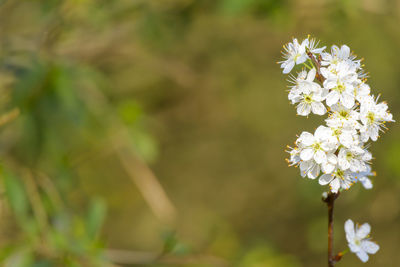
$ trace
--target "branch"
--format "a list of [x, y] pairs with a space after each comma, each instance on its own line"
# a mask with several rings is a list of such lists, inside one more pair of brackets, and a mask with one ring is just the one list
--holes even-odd
[[327, 203], [328, 209], [328, 267], [334, 267], [336, 261], [340, 260], [340, 258], [335, 256], [333, 250], [334, 250], [333, 245], [334, 238], [333, 231], [333, 226], [334, 222], [333, 220], [334, 202], [339, 195], [341, 193], [335, 193], [329, 192], [327, 196], [323, 201]]
[[309, 51], [307, 51], [307, 54], [315, 66], [316, 68], [317, 73], [316, 76], [317, 80], [322, 84], [323, 83], [325, 79], [322, 75], [320, 70], [321, 66], [321, 60], [319, 56], [318, 59]]

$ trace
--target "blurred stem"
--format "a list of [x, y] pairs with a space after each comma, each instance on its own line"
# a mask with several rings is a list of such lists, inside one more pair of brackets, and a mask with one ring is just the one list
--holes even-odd
[[31, 203], [33, 212], [36, 220], [43, 234], [48, 227], [48, 221], [47, 214], [43, 206], [43, 204], [40, 195], [38, 191], [37, 185], [31, 171], [27, 169], [25, 171], [24, 179], [26, 187], [28, 197]]
[[2, 126], [14, 120], [20, 115], [20, 111], [19, 108], [13, 108], [13, 109], [6, 113], [0, 116], [0, 126]]
[[328, 196], [324, 199], [324, 202], [326, 202], [328, 207], [328, 267], [334, 267], [335, 263], [339, 260], [340, 260], [341, 256], [339, 257], [334, 256], [333, 247], [334, 236], [333, 229], [334, 223], [333, 219], [334, 211], [334, 202], [339, 195], [339, 193], [335, 193], [329, 192]]
[[104, 120], [104, 114], [107, 114], [109, 119], [108, 121], [109, 129], [113, 129], [108, 134], [114, 150], [118, 158], [126, 172], [131, 179], [136, 185], [145, 200], [155, 215], [162, 221], [170, 225], [174, 225], [177, 211], [158, 179], [148, 165], [136, 154], [131, 145], [128, 128], [125, 126], [115, 114], [113, 109], [105, 95], [99, 90], [93, 90], [89, 88], [83, 98], [85, 101], [95, 114]]
[[40, 179], [37, 179], [40, 186], [47, 194], [50, 199], [51, 199], [51, 203], [58, 209], [65, 209], [64, 204], [59, 192], [52, 180], [49, 176], [42, 172], [38, 172], [37, 174]]

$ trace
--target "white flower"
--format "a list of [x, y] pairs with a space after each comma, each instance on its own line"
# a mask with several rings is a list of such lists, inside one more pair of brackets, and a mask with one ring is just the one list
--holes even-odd
[[297, 147], [293, 148], [292, 148], [288, 146], [289, 150], [290, 148], [291, 150], [286, 152], [290, 153], [290, 159], [287, 159], [287, 161], [289, 164], [289, 166], [293, 166], [293, 165], [297, 166], [300, 162], [301, 161], [300, 156], [300, 151]]
[[371, 153], [362, 148], [358, 146], [353, 146], [350, 148], [341, 148], [338, 154], [338, 162], [339, 166], [342, 170], [346, 170], [349, 169], [353, 172], [357, 172], [366, 171], [367, 169], [367, 162], [369, 162], [372, 158], [372, 157]]
[[313, 159], [319, 164], [327, 162], [327, 153], [332, 151], [336, 149], [337, 141], [333, 136], [331, 130], [327, 127], [323, 126], [319, 126], [315, 131], [314, 135], [308, 132], [303, 132], [300, 136], [296, 142], [301, 150], [300, 155], [301, 160], [306, 161]]
[[303, 69], [300, 73], [299, 72], [297, 78], [290, 74], [290, 78], [289, 80], [293, 85], [292, 87], [291, 85], [291, 90], [289, 92], [288, 99], [294, 104], [301, 101], [306, 96], [311, 94], [311, 95], [315, 93], [322, 96], [321, 87], [320, 85], [314, 82], [314, 80], [316, 75], [316, 71], [313, 67], [308, 73], [304, 70]]
[[327, 111], [325, 107], [322, 102], [325, 98], [323, 91], [322, 90], [318, 92], [311, 92], [308, 94], [302, 94], [299, 99], [300, 103], [297, 106], [297, 114], [303, 116], [308, 116], [311, 112], [317, 115], [324, 115]]
[[308, 176], [310, 179], [314, 179], [318, 177], [320, 173], [320, 165], [313, 160], [310, 160], [306, 161], [301, 161], [300, 164], [300, 173], [302, 177]]
[[358, 82], [357, 80], [356, 84], [358, 84], [355, 87], [355, 92], [356, 100], [360, 102], [361, 102], [363, 98], [369, 95], [371, 91], [370, 86], [364, 82]]
[[362, 262], [367, 262], [369, 258], [368, 254], [375, 254], [379, 249], [379, 245], [378, 245], [370, 240], [369, 235], [371, 228], [368, 223], [364, 223], [363, 225], [355, 227], [353, 221], [349, 218], [345, 223], [345, 227], [344, 227], [346, 235], [346, 239], [347, 239], [350, 250], [358, 256]]
[[321, 166], [321, 170], [326, 174], [332, 173], [334, 171], [338, 161], [337, 156], [333, 153], [328, 153], [327, 156], [327, 161], [322, 163]]
[[308, 116], [311, 112], [318, 115], [322, 115], [326, 113], [326, 109], [322, 102], [325, 98], [327, 94], [327, 90], [323, 88], [317, 83], [314, 82], [316, 74], [316, 69], [314, 68], [308, 72], [306, 79], [302, 79], [305, 73], [300, 73], [298, 78], [296, 79], [297, 85], [293, 88], [289, 94], [289, 98], [292, 102], [300, 102], [297, 106], [297, 114], [303, 116]]
[[334, 45], [331, 48], [331, 53], [322, 53], [321, 55], [322, 59], [321, 64], [323, 66], [330, 66], [334, 67], [338, 65], [341, 62], [345, 61], [349, 64], [353, 65], [353, 67], [358, 68], [360, 68], [360, 60], [355, 60], [355, 56], [351, 54], [350, 48], [346, 45], [343, 45], [339, 48], [338, 46]]
[[369, 176], [373, 176], [377, 175], [373, 171], [372, 173], [371, 168], [368, 164], [367, 167], [365, 171], [351, 173], [354, 182], [356, 182], [358, 181], [362, 184], [365, 189], [372, 189], [373, 185], [370, 179], [369, 180]]
[[337, 128], [341, 128], [347, 130], [359, 129], [361, 125], [358, 121], [359, 119], [359, 114], [356, 110], [347, 108], [340, 104], [336, 104], [331, 106], [331, 111], [328, 119], [326, 119], [327, 125], [331, 127]]
[[345, 129], [340, 127], [336, 128], [332, 127], [331, 129], [333, 133], [333, 134], [338, 140], [340, 145], [345, 146], [343, 147], [349, 148], [353, 146], [356, 146], [360, 144], [360, 138], [358, 133], [356, 129]]
[[288, 146], [289, 149], [291, 149], [290, 151], [286, 151], [290, 153], [290, 159], [286, 159], [289, 164], [289, 166], [300, 166], [300, 173], [302, 177], [308, 176], [310, 179], [314, 179], [318, 177], [320, 173], [320, 165], [315, 162], [314, 160], [304, 161], [301, 160], [300, 155], [301, 150], [298, 147], [292, 148]]
[[326, 46], [320, 48], [316, 47], [319, 45], [319, 41], [318, 41], [314, 38], [313, 38], [309, 40], [308, 41], [308, 37], [305, 41], [306, 41], [306, 47], [311, 53], [316, 54], [320, 54], [325, 50]]
[[293, 104], [297, 103], [300, 101], [301, 95], [303, 92], [302, 82], [306, 80], [307, 78], [307, 72], [306, 70], [302, 70], [302, 71], [298, 73], [297, 77], [293, 76], [295, 75], [290, 74], [289, 77], [288, 81], [294, 85], [290, 86], [291, 89], [289, 91], [288, 98], [291, 102]]
[[325, 68], [321, 68], [321, 73], [326, 79], [323, 84], [326, 89], [330, 89], [330, 91], [326, 98], [326, 105], [331, 106], [339, 102], [344, 106], [349, 109], [350, 109], [354, 106], [355, 102], [354, 88], [353, 84], [357, 79], [357, 74], [351, 70], [350, 65], [345, 62], [342, 62], [338, 64], [337, 70], [334, 71], [334, 73]]
[[329, 184], [331, 192], [336, 193], [338, 192], [340, 188], [348, 190], [354, 182], [352, 178], [351, 173], [348, 169], [344, 171], [338, 168], [336, 168], [332, 173], [328, 174], [323, 174], [319, 179], [319, 184], [321, 185], [325, 185]]
[[392, 116], [388, 111], [388, 107], [386, 103], [382, 102], [378, 104], [376, 99], [375, 101], [373, 96], [367, 96], [362, 99], [360, 110], [360, 119], [363, 125], [362, 124], [360, 131], [361, 135], [361, 139], [364, 143], [369, 140], [376, 141], [379, 136], [379, 131], [382, 131], [381, 127], [385, 128], [384, 123], [388, 121], [393, 121]]
[[296, 64], [300, 64], [305, 62], [306, 61], [308, 57], [306, 53], [306, 44], [308, 43], [308, 39], [304, 40], [300, 45], [297, 39], [293, 39], [293, 43], [288, 43], [284, 48], [283, 56], [285, 60], [278, 63], [281, 63], [281, 68], [283, 68], [283, 73], [285, 74], [290, 72]]
[[322, 57], [321, 65], [324, 66], [333, 65], [337, 65], [340, 61], [348, 59], [350, 55], [350, 48], [346, 45], [342, 45], [340, 49], [337, 45], [333, 45], [331, 48], [331, 53], [322, 53], [321, 57]]

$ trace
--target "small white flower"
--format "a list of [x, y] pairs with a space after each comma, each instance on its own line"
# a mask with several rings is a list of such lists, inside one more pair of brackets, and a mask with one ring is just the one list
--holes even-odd
[[347, 108], [340, 104], [334, 104], [336, 105], [332, 105], [330, 114], [328, 119], [326, 119], [327, 125], [334, 128], [341, 128], [347, 130], [359, 129], [361, 125], [358, 121], [359, 119], [359, 114], [356, 110]]
[[343, 45], [339, 48], [338, 46], [334, 45], [331, 48], [331, 53], [322, 53], [321, 55], [322, 59], [321, 64], [323, 66], [329, 66], [333, 67], [337, 66], [340, 62], [346, 61], [347, 63], [352, 65], [355, 68], [360, 68], [360, 60], [355, 60], [355, 56], [351, 54], [350, 48], [347, 45]]
[[345, 223], [344, 230], [345, 228], [346, 237], [350, 250], [357, 255], [362, 262], [367, 262], [369, 258], [369, 254], [375, 254], [379, 250], [379, 246], [368, 237], [371, 229], [370, 225], [368, 223], [364, 223], [363, 225], [355, 227], [353, 221], [349, 218]]
[[332, 173], [328, 174], [323, 174], [319, 179], [319, 184], [321, 185], [325, 185], [329, 184], [331, 192], [336, 193], [342, 188], [343, 189], [349, 189], [354, 182], [352, 178], [351, 173], [348, 169], [344, 171], [338, 168], [336, 168]]
[[316, 54], [320, 54], [325, 50], [326, 46], [324, 46], [320, 48], [318, 48], [319, 42], [314, 38], [313, 38], [309, 40], [308, 41], [308, 37], [305, 41], [306, 41], [306, 47], [311, 53]]
[[338, 140], [340, 145], [344, 147], [349, 148], [353, 146], [357, 146], [360, 145], [360, 138], [358, 133], [356, 129], [347, 129], [339, 127], [336, 128], [332, 127], [331, 129], [333, 133], [333, 134]]
[[338, 70], [333, 73], [325, 68], [321, 68], [321, 73], [326, 79], [323, 84], [325, 88], [330, 90], [330, 91], [326, 98], [326, 103], [329, 107], [339, 102], [344, 106], [349, 109], [353, 108], [355, 101], [354, 88], [353, 84], [357, 79], [357, 74], [351, 70], [350, 65], [346, 64], [346, 62], [340, 62], [337, 68]]
[[328, 153], [336, 149], [337, 141], [333, 136], [331, 130], [327, 127], [323, 126], [319, 126], [315, 131], [314, 135], [310, 133], [306, 132], [302, 133], [296, 142], [300, 149], [301, 150], [300, 155], [301, 160], [306, 161], [313, 159], [319, 164], [327, 162], [327, 153]]
[[291, 85], [290, 87], [291, 89], [289, 91], [288, 98], [291, 102], [293, 104], [298, 103], [300, 100], [302, 92], [303, 94], [303, 89], [302, 82], [306, 80], [307, 78], [307, 71], [305, 70], [303, 70], [297, 74], [297, 77], [293, 76], [295, 75], [290, 74], [289, 77], [288, 81], [294, 85]]
[[[301, 71], [296, 78], [294, 76], [290, 76], [290, 81], [293, 85], [289, 92], [288, 99], [294, 104], [299, 102], [305, 99], [314, 98], [312, 97], [315, 93], [315, 98], [321, 98], [323, 100], [325, 95], [322, 93], [327, 91], [323, 90], [320, 85], [314, 82], [314, 80], [316, 75], [316, 71], [313, 67], [308, 73], [304, 70]], [[314, 103], [314, 100], [310, 101]], [[309, 111], [307, 115], [310, 113]]]
[[289, 164], [289, 166], [297, 166], [300, 162], [301, 161], [300, 156], [300, 151], [297, 147], [293, 148], [292, 148], [288, 146], [289, 150], [290, 148], [291, 150], [286, 152], [290, 153], [290, 159], [287, 159], [287, 161]]
[[362, 124], [360, 131], [361, 135], [361, 139], [364, 143], [369, 140], [376, 141], [379, 136], [379, 131], [382, 131], [381, 127], [385, 128], [384, 122], [393, 121], [392, 114], [389, 113], [387, 104], [383, 102], [378, 104], [376, 99], [375, 101], [373, 96], [367, 96], [362, 99], [360, 110], [360, 119], [363, 125]]
[[283, 73], [286, 74], [290, 72], [296, 64], [300, 64], [305, 62], [306, 61], [308, 57], [306, 53], [306, 44], [308, 43], [308, 39], [304, 40], [300, 45], [297, 39], [293, 39], [293, 43], [288, 43], [284, 48], [285, 51], [283, 53], [284, 61], [278, 62], [281, 63], [281, 68], [283, 68]]
[[309, 160], [307, 161], [301, 161], [300, 164], [300, 173], [302, 177], [304, 177], [306, 176], [311, 179], [314, 179], [318, 177], [320, 173], [321, 167], [320, 169], [320, 165], [313, 160]]
[[333, 45], [331, 48], [331, 53], [324, 53], [320, 56], [322, 56], [322, 60], [321, 65], [324, 66], [332, 65], [336, 65], [340, 62], [349, 58], [350, 54], [350, 48], [346, 45], [342, 45], [340, 49], [337, 45]]
[[339, 167], [343, 170], [345, 170], [349, 169], [353, 172], [357, 172], [366, 171], [368, 166], [367, 164], [372, 158], [372, 157], [371, 153], [364, 149], [358, 146], [354, 146], [350, 148], [341, 148], [338, 154], [338, 161]]
[[364, 82], [360, 82], [358, 81], [354, 84], [356, 84], [355, 88], [355, 92], [356, 100], [360, 102], [361, 102], [363, 98], [369, 95], [371, 91], [370, 86]]
[[365, 171], [357, 172], [352, 173], [353, 181], [355, 182], [359, 181], [363, 186], [366, 189], [372, 189], [373, 187], [373, 185], [370, 179], [369, 180], [369, 176], [373, 176], [377, 175], [373, 171], [372, 173], [371, 168], [368, 164], [367, 167]]
[[303, 116], [308, 116], [311, 112], [317, 115], [324, 115], [327, 111], [325, 107], [322, 102], [325, 98], [322, 91], [320, 92], [311, 92], [308, 94], [302, 94], [300, 97], [300, 102], [297, 106], [297, 114]]

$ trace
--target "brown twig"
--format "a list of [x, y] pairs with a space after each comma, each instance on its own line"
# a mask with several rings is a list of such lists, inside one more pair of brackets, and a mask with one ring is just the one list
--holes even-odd
[[315, 66], [316, 68], [316, 77], [318, 81], [322, 84], [323, 83], [325, 79], [322, 75], [320, 70], [321, 66], [321, 59], [320, 57], [316, 58], [310, 51], [307, 51], [307, 54]]
[[333, 227], [334, 223], [333, 218], [334, 206], [334, 202], [339, 195], [339, 193], [333, 193], [331, 191], [323, 201], [327, 203], [328, 209], [328, 267], [334, 267], [335, 263], [340, 260], [341, 257], [338, 257], [338, 255], [334, 255], [333, 240], [334, 242], [333, 235]]

